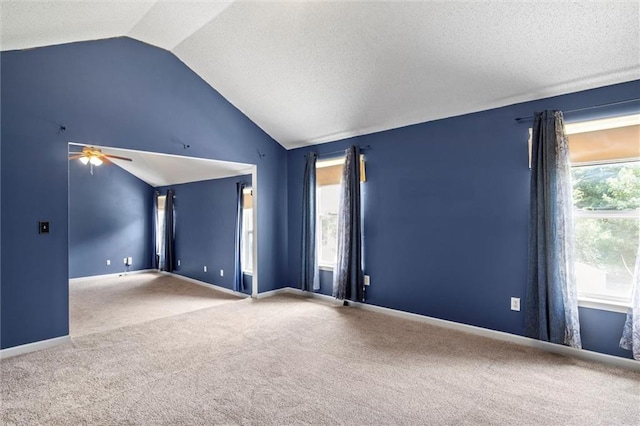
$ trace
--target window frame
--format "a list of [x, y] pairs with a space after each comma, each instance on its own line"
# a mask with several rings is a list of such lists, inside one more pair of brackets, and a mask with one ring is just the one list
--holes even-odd
[[[251, 208], [245, 208], [244, 203], [244, 195], [249, 194], [253, 197], [253, 191], [252, 187], [246, 187], [243, 189], [243, 193], [242, 224], [242, 233], [240, 245], [241, 245], [241, 258], [242, 274], [253, 276], [253, 262], [247, 262], [245, 257], [247, 252], [246, 241], [247, 243], [247, 235], [251, 233], [251, 240], [255, 245], [255, 229], [253, 229], [253, 199]], [[252, 226], [251, 231], [248, 231], [245, 225], [248, 221]], [[249, 252], [253, 257], [253, 247], [249, 247]], [[251, 213], [250, 215], [246, 214], [249, 212]]]
[[[320, 185], [316, 180], [316, 250], [318, 266], [318, 269], [328, 271], [333, 271], [335, 267], [335, 259], [329, 261], [321, 258], [322, 233], [322, 229], [320, 215], [320, 202], [321, 198], [320, 195], [322, 187], [335, 186], [341, 187], [341, 180], [337, 184], [327, 185]], [[340, 166], [344, 168], [345, 156], [340, 156], [316, 161], [316, 171], [322, 168]]]
[[[565, 134], [568, 136], [592, 131], [612, 129], [622, 127], [629, 125], [637, 124], [640, 119], [640, 114], [633, 114], [631, 115], [624, 115], [602, 119], [595, 119], [572, 122], [565, 124]], [[631, 304], [631, 300], [627, 301], [617, 300], [613, 297], [609, 298], [605, 296], [588, 293], [578, 293], [578, 306], [584, 307], [622, 313], [626, 313]], [[573, 208], [573, 218], [638, 218], [640, 213], [640, 209], [632, 210], [596, 210], [592, 211], [580, 210]], [[593, 161], [587, 161], [571, 163], [571, 168], [589, 166], [604, 166], [621, 163], [640, 162], [640, 158], [624, 158], [622, 159], [613, 159]], [[530, 143], [531, 141], [531, 129], [530, 130]], [[636, 256], [640, 256], [639, 252]]]
[[[333, 271], [335, 266], [335, 259], [329, 261], [321, 258], [322, 234], [322, 224], [320, 214], [320, 191], [322, 187], [318, 186], [316, 189], [316, 249], [318, 265], [318, 268], [322, 270]], [[322, 185], [326, 187], [331, 186], [336, 186], [340, 187], [340, 184], [336, 185]]]
[[[565, 123], [565, 135], [569, 136], [574, 134], [605, 129], [623, 127], [627, 125], [636, 125], [640, 123], [640, 114], [628, 114], [602, 119], [592, 119]], [[627, 302], [604, 297], [587, 293], [578, 293], [578, 306], [589, 308], [622, 313], [626, 313], [631, 305], [631, 299]], [[601, 217], [630, 218], [637, 217], [640, 213], [640, 209], [620, 211], [590, 211], [578, 210], [574, 208], [572, 214], [573, 218], [580, 217]], [[640, 162], [640, 157], [631, 157], [633, 158], [615, 159], [596, 161], [588, 161], [571, 163], [570, 168], [585, 166], [609, 165], [619, 163]], [[532, 162], [532, 128], [528, 128], [528, 166], [531, 170]], [[640, 256], [640, 252], [636, 255]]]
[[164, 231], [166, 195], [156, 195], [156, 216], [155, 231], [156, 229], [155, 254], [157, 256], [161, 256], [164, 244]]
[[[614, 297], [609, 297], [597, 294], [582, 292], [578, 292], [578, 306], [584, 307], [622, 313], [626, 313], [631, 306], [631, 300], [627, 301], [621, 300]], [[598, 218], [621, 219], [632, 219], [636, 218], [640, 220], [640, 209], [630, 210], [581, 210], [573, 208], [572, 215], [573, 218]], [[623, 163], [640, 163], [640, 158], [636, 159], [615, 160], [594, 161], [575, 163], [571, 163], [571, 169], [580, 167], [591, 166], [604, 166]], [[636, 256], [640, 256], [639, 252]]]
[[[316, 255], [318, 263], [318, 267], [320, 270], [333, 271], [335, 267], [335, 259], [329, 262], [320, 258], [320, 251], [322, 236], [321, 231], [319, 189], [324, 186], [331, 186], [336, 185], [341, 187], [342, 183], [342, 179], [337, 184], [325, 185], [319, 185], [316, 179]], [[316, 172], [320, 168], [340, 166], [343, 168], [347, 157], [343, 155], [316, 161]], [[365, 155], [361, 152], [359, 156], [360, 178], [360, 182], [361, 184], [367, 181]]]

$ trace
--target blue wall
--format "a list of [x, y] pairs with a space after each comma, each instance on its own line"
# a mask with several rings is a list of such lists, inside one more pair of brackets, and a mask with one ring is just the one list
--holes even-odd
[[[128, 38], [111, 39], [0, 53], [1, 117], [1, 157], [2, 229], [1, 314], [0, 347], [5, 348], [68, 334], [68, 174], [67, 145], [68, 141], [255, 164], [258, 170], [257, 190], [260, 195], [258, 216], [259, 290], [266, 291], [286, 285], [287, 236], [286, 151], [171, 53]], [[51, 234], [38, 235], [37, 224], [41, 219], [51, 221]], [[181, 142], [189, 144], [191, 148], [185, 151]], [[59, 125], [67, 126], [65, 132], [60, 131]]]
[[[104, 165], [94, 168], [94, 175], [90, 174], [89, 168], [76, 160], [69, 163], [69, 278], [139, 270], [152, 268], [153, 197], [155, 192], [151, 186], [116, 165]], [[133, 257], [133, 264], [128, 269], [124, 264], [123, 257]], [[106, 259], [111, 259], [111, 265], [106, 265]]]
[[[365, 153], [368, 180], [363, 185], [364, 259], [365, 273], [371, 276], [371, 286], [366, 289], [367, 303], [511, 333], [524, 336], [524, 313], [510, 310], [510, 297], [520, 297], [524, 306], [527, 265], [528, 211], [529, 201], [528, 132], [531, 122], [517, 123], [514, 118], [531, 116], [534, 111], [545, 109], [569, 110], [635, 98], [640, 96], [640, 81], [628, 83], [505, 107], [396, 129], [288, 152], [289, 234], [290, 285], [298, 288], [301, 202], [304, 155], [312, 149], [321, 155], [343, 149], [350, 145], [371, 146]], [[582, 308], [584, 348], [629, 357], [630, 353], [616, 348], [624, 315]], [[567, 122], [640, 110], [640, 102], [605, 109], [593, 109], [582, 113], [566, 114]], [[332, 272], [321, 271], [321, 292], [330, 295]]]
[[[256, 164], [258, 168], [259, 280], [260, 292], [298, 283], [301, 188], [304, 148], [287, 152], [172, 54], [127, 38], [120, 38], [0, 53], [1, 119], [0, 193], [1, 253], [0, 348], [5, 348], [68, 334], [68, 178], [67, 145], [69, 141]], [[368, 180], [364, 188], [365, 262], [373, 283], [366, 292], [369, 303], [523, 335], [524, 331], [523, 313], [509, 311], [509, 297], [525, 297], [528, 199], [527, 136], [528, 123], [516, 123], [513, 119], [545, 108], [567, 110], [639, 97], [640, 81], [628, 83], [391, 130], [314, 147], [320, 153], [344, 148], [351, 144], [372, 145], [367, 154]], [[614, 345], [622, 315], [581, 308], [585, 348], [620, 355]], [[596, 109], [567, 116], [568, 121], [617, 114], [622, 108]], [[50, 220], [51, 234], [38, 235], [37, 221]], [[323, 290], [326, 286], [328, 273], [323, 273]], [[186, 152], [181, 142], [192, 146]]]
[[[176, 185], [157, 189], [164, 195], [169, 188], [175, 189], [175, 226], [176, 232], [175, 249], [176, 257], [181, 263], [174, 273], [233, 290], [234, 272], [234, 255], [236, 216], [236, 182], [244, 182], [251, 186], [251, 175], [245, 175]], [[245, 293], [251, 294], [251, 280], [248, 279]], [[220, 276], [220, 269], [224, 270], [224, 275]], [[208, 272], [203, 272], [206, 265]]]

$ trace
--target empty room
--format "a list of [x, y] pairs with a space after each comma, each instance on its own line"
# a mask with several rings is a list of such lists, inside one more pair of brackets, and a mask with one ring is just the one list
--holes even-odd
[[[69, 180], [69, 334], [72, 338], [242, 299], [251, 293], [251, 272], [253, 268], [251, 171], [252, 165], [146, 152], [70, 144]], [[243, 206], [240, 218], [244, 220], [239, 241], [242, 245], [241, 281], [237, 287], [234, 281], [235, 226], [239, 183], [242, 187], [240, 195]], [[215, 291], [207, 284], [213, 284], [225, 292]]]
[[636, 2], [388, 2], [4, 1], [0, 2], [0, 423], [5, 424], [453, 424], [640, 424], [640, 4]]

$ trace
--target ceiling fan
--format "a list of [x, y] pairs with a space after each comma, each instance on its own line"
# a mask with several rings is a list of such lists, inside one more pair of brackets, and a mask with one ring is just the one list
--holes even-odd
[[91, 174], [93, 174], [93, 166], [99, 166], [104, 163], [109, 164], [114, 164], [110, 159], [115, 159], [127, 161], [132, 161], [132, 159], [125, 157], [109, 154], [102, 153], [100, 149], [94, 147], [84, 146], [81, 152], [69, 152], [69, 160], [79, 159], [79, 161], [86, 165], [89, 164], [91, 168]]

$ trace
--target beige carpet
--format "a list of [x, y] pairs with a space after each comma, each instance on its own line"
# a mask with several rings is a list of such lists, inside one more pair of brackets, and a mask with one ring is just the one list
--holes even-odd
[[2, 424], [282, 424], [416, 425], [422, 424], [453, 425], [476, 424], [638, 425], [640, 420], [640, 373], [616, 369], [493, 340], [348, 307], [330, 305], [293, 296], [279, 296], [258, 300], [248, 299], [72, 339], [73, 343], [1, 361], [1, 420]]
[[239, 300], [238, 297], [180, 279], [176, 277], [150, 272], [92, 279], [72, 280], [69, 286], [70, 333], [72, 337], [115, 329], [156, 319], [210, 307], [221, 304]]

